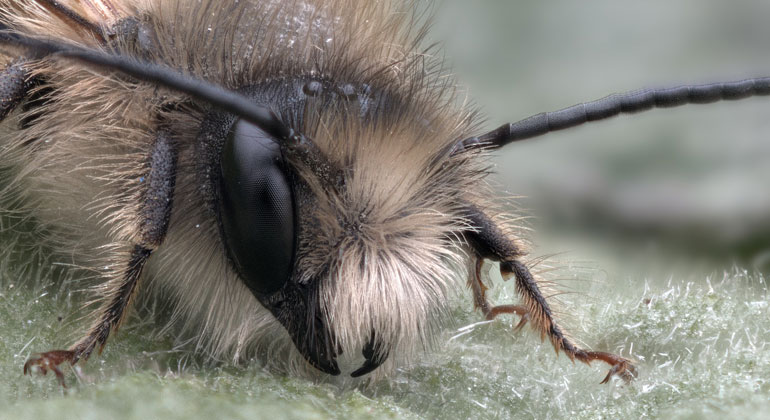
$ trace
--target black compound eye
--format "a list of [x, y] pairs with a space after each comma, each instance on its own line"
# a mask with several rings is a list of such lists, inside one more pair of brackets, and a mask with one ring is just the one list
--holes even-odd
[[220, 207], [221, 220], [225, 242], [230, 256], [243, 281], [253, 293], [265, 295], [277, 291], [285, 284], [291, 273], [295, 239], [293, 199], [291, 186], [282, 167], [280, 147], [269, 135], [254, 125], [244, 120], [237, 120], [231, 128], [222, 151], [221, 166], [221, 188], [222, 198]]

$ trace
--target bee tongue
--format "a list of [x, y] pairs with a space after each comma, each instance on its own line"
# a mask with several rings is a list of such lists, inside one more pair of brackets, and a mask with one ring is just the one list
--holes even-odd
[[365, 361], [361, 367], [351, 373], [351, 377], [356, 378], [368, 374], [380, 366], [389, 356], [389, 351], [384, 349], [381, 343], [376, 342], [374, 332], [369, 341], [362, 351]]

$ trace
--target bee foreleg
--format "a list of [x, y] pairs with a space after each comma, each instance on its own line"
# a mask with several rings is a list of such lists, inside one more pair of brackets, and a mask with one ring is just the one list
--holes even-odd
[[165, 131], [159, 131], [149, 157], [149, 171], [145, 178], [146, 186], [138, 216], [140, 221], [137, 235], [138, 239], [126, 256], [121, 258], [124, 262], [121, 268], [102, 286], [102, 304], [96, 313], [96, 320], [87, 333], [80, 341], [68, 350], [56, 350], [42, 353], [28, 360], [23, 367], [25, 375], [35, 365], [43, 374], [49, 369], [55, 372], [64, 387], [65, 383], [56, 366], [67, 361], [74, 365], [79, 359], [87, 359], [96, 347], [101, 352], [111, 332], [118, 329], [138, 289], [143, 268], [154, 250], [163, 242], [167, 231], [172, 206], [176, 175], [177, 151], [172, 139]]
[[[471, 281], [476, 306], [483, 311], [488, 320], [502, 313], [515, 313], [521, 315], [522, 319], [517, 328], [522, 326], [528, 321], [541, 334], [541, 338], [548, 336], [557, 353], [562, 350], [572, 360], [577, 360], [589, 364], [595, 360], [604, 361], [612, 366], [608, 374], [601, 383], [606, 383], [615, 374], [628, 381], [635, 377], [636, 371], [630, 360], [610, 353], [589, 351], [579, 347], [568, 338], [556, 321], [550, 306], [529, 269], [520, 261], [524, 254], [512, 239], [488, 216], [476, 207], [469, 206], [468, 218], [475, 228], [466, 235], [477, 254], [476, 270]], [[500, 262], [501, 275], [506, 279], [514, 276], [516, 283], [516, 289], [523, 302], [522, 306], [515, 305], [489, 306], [484, 293], [486, 288], [481, 281], [480, 270], [484, 258]]]
[[25, 68], [25, 59], [17, 59], [9, 64], [0, 74], [0, 121], [3, 121], [7, 115], [17, 107], [27, 96], [30, 89], [35, 83], [29, 79], [28, 71]]
[[483, 282], [481, 274], [481, 270], [484, 262], [484, 258], [478, 256], [475, 263], [475, 270], [469, 278], [469, 285], [473, 293], [474, 299], [474, 307], [482, 312], [487, 320], [492, 320], [501, 314], [515, 314], [521, 317], [519, 322], [513, 330], [520, 330], [529, 320], [529, 314], [526, 307], [518, 305], [503, 305], [491, 306], [486, 296], [486, 291], [488, 288]]

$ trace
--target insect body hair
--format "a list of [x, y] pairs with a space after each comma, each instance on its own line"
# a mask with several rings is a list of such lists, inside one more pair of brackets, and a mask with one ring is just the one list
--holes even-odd
[[[422, 46], [427, 23], [417, 4], [328, 0], [285, 2], [201, 1], [83, 2], [109, 6], [99, 19], [106, 42], [30, 0], [3, 3], [2, 21], [20, 33], [35, 34], [45, 28], [63, 42], [157, 63], [231, 90], [261, 85], [283, 120], [313, 140], [322, 155], [340, 169], [336, 175], [323, 174], [301, 159], [288, 159], [308, 195], [314, 197], [311, 212], [301, 220], [296, 260], [300, 283], [320, 278], [313, 298], [319, 300], [320, 316], [335, 329], [334, 345], [345, 355], [356, 356], [376, 332], [380, 351], [389, 351], [391, 364], [429, 346], [444, 318], [449, 295], [467, 280], [469, 261], [476, 257], [464, 234], [474, 228], [467, 214], [467, 202], [484, 209], [511, 238], [517, 228], [491, 200], [485, 177], [490, 173], [483, 149], [446, 157], [457, 140], [469, 137], [479, 123], [473, 108], [463, 103], [436, 50]], [[196, 347], [215, 360], [242, 360], [257, 354], [292, 353], [285, 366], [302, 371], [307, 367], [283, 328], [244, 285], [228, 257], [217, 218], [219, 145], [201, 129], [210, 123], [211, 108], [176, 92], [66, 60], [41, 59], [28, 64], [30, 77], [41, 81], [36, 91], [45, 92], [40, 105], [15, 117], [33, 121], [26, 129], [12, 131], [4, 146], [7, 166], [18, 173], [9, 188], [23, 197], [25, 211], [48, 232], [46, 237], [61, 258], [71, 258], [97, 276], [96, 296], [109, 296], [120, 279], [120, 263], [131, 253], [144, 224], [142, 204], [151, 168], [147, 153], [153, 146], [160, 126], [178, 150], [174, 204], [165, 241], [154, 253], [143, 272], [149, 289], [175, 301], [171, 324], [196, 338]], [[75, 10], [93, 18], [96, 11], [73, 4]], [[319, 85], [321, 93], [303, 91], [311, 81]], [[309, 97], [300, 107], [295, 100], [300, 94]], [[136, 25], [136, 31], [118, 31], [127, 25]]]

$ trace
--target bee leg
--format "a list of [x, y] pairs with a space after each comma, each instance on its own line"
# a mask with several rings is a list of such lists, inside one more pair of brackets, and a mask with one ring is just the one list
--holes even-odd
[[[525, 255], [516, 244], [492, 219], [477, 208], [470, 206], [468, 213], [468, 218], [476, 229], [469, 232], [466, 236], [479, 257], [499, 261], [501, 273], [505, 279], [515, 277], [516, 289], [523, 302], [523, 306], [510, 305], [509, 309], [498, 309], [495, 314], [494, 308], [489, 308], [483, 293], [483, 285], [479, 287], [481, 299], [487, 306], [486, 317], [495, 316], [499, 313], [524, 309], [525, 317], [540, 334], [543, 340], [547, 335], [557, 353], [562, 350], [572, 361], [576, 360], [589, 364], [597, 359], [610, 365], [611, 369], [601, 383], [607, 383], [613, 375], [617, 375], [628, 382], [636, 376], [636, 370], [631, 361], [623, 357], [609, 353], [591, 351], [580, 348], [568, 338], [556, 321], [550, 306], [530, 271], [520, 260]], [[477, 261], [477, 272], [481, 269]], [[479, 283], [476, 279], [472, 284]], [[484, 312], [484, 305], [480, 307]]]
[[162, 244], [166, 234], [171, 212], [176, 173], [177, 151], [172, 139], [165, 131], [159, 131], [149, 157], [149, 171], [144, 178], [146, 188], [142, 195], [142, 204], [138, 213], [139, 229], [136, 233], [137, 241], [129, 252], [121, 258], [125, 262], [105, 284], [100, 298], [102, 305], [96, 312], [96, 320], [84, 337], [68, 350], [55, 350], [39, 354], [27, 361], [23, 369], [25, 374], [37, 367], [43, 375], [50, 369], [55, 373], [64, 386], [64, 380], [57, 366], [68, 361], [72, 366], [81, 359], [86, 360], [97, 347], [101, 353], [111, 332], [118, 329], [136, 293], [144, 266], [155, 249]]
[[0, 74], [0, 122], [24, 100], [34, 83], [28, 76], [28, 72], [25, 68], [25, 59], [17, 59], [9, 64]]
[[522, 317], [514, 329], [514, 331], [518, 331], [525, 326], [529, 319], [529, 314], [526, 307], [518, 305], [503, 305], [491, 306], [486, 297], [486, 290], [489, 288], [482, 282], [481, 270], [485, 259], [478, 257], [475, 264], [475, 273], [469, 279], [469, 284], [474, 296], [474, 308], [481, 310], [487, 320], [492, 320], [501, 314], [514, 314]]
[[611, 353], [590, 351], [580, 348], [568, 338], [553, 317], [552, 312], [545, 298], [540, 291], [536, 281], [527, 267], [520, 260], [501, 261], [501, 274], [505, 277], [515, 276], [517, 291], [526, 304], [533, 325], [541, 334], [541, 338], [548, 336], [557, 353], [561, 350], [572, 360], [577, 360], [588, 364], [597, 359], [610, 365], [611, 369], [601, 383], [607, 383], [613, 375], [617, 375], [628, 382], [636, 376], [636, 370], [631, 361], [625, 358]]

